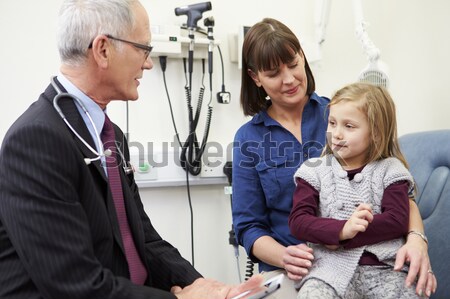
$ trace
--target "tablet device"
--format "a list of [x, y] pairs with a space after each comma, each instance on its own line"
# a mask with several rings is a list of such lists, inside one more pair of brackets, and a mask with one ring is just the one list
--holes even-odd
[[249, 299], [260, 299], [265, 298], [269, 295], [273, 293], [280, 288], [284, 277], [284, 274], [280, 274], [278, 275], [273, 277], [265, 281], [263, 285], [259, 288], [251, 290], [246, 291], [232, 298], [233, 299], [238, 299], [242, 298]]

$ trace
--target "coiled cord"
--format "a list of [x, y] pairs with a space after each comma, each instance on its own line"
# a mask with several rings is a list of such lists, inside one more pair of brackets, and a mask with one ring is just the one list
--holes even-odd
[[253, 276], [254, 272], [254, 262], [249, 258], [251, 257], [247, 257], [246, 267], [245, 276], [245, 280], [247, 280], [251, 277]]
[[[201, 171], [201, 158], [204, 152], [206, 145], [211, 123], [212, 111], [212, 106], [208, 104], [208, 109], [204, 134], [201, 145], [199, 144], [196, 132], [197, 127], [200, 116], [205, 88], [204, 84], [203, 84], [205, 72], [205, 60], [202, 59], [203, 72], [202, 81], [197, 103], [197, 107], [194, 118], [193, 113], [193, 108], [191, 103], [192, 93], [189, 81], [185, 86], [185, 91], [188, 108], [189, 118], [189, 134], [184, 144], [183, 144], [180, 156], [180, 163], [183, 168], [184, 169], [193, 175], [198, 175]], [[186, 60], [184, 60], [185, 70], [186, 72]]]

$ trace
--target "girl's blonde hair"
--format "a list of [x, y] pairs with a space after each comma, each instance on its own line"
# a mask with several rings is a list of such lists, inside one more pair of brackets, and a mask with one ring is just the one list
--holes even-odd
[[[369, 124], [371, 140], [370, 140], [366, 163], [390, 157], [398, 158], [408, 169], [408, 165], [400, 149], [398, 141], [397, 132], [396, 112], [395, 105], [389, 93], [385, 88], [366, 83], [354, 83], [344, 87], [336, 92], [328, 105], [331, 106], [344, 101], [357, 103], [362, 112], [366, 115]], [[328, 143], [327, 143], [323, 154], [331, 154], [333, 153]]]

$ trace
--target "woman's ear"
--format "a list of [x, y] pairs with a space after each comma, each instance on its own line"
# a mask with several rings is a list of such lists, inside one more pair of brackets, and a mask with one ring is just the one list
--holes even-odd
[[260, 87], [262, 86], [261, 82], [260, 82], [258, 77], [257, 74], [254, 73], [251, 69], [247, 69], [247, 72], [248, 74], [259, 88]]

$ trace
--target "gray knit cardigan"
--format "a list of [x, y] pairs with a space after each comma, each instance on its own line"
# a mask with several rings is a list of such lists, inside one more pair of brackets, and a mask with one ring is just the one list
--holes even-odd
[[[412, 176], [402, 163], [397, 158], [388, 158], [367, 164], [360, 173], [356, 174], [353, 180], [349, 180], [345, 171], [333, 155], [328, 155], [323, 157], [307, 160], [297, 171], [294, 177], [302, 178], [320, 193], [319, 216], [341, 220], [348, 220], [353, 213], [356, 206], [362, 203], [368, 203], [372, 205], [373, 213], [377, 214], [381, 213], [381, 202], [384, 191], [389, 185], [399, 181], [409, 181], [411, 190], [414, 185]], [[350, 281], [354, 274], [361, 256], [364, 250], [368, 251], [376, 255], [379, 260], [387, 264], [393, 265], [397, 251], [404, 243], [404, 239], [401, 238], [351, 249], [328, 250], [325, 246], [317, 244], [310, 244], [314, 250], [315, 259], [308, 275], [296, 284], [299, 288], [304, 282], [311, 278], [317, 278], [327, 283], [335, 289], [339, 296], [343, 296]]]

